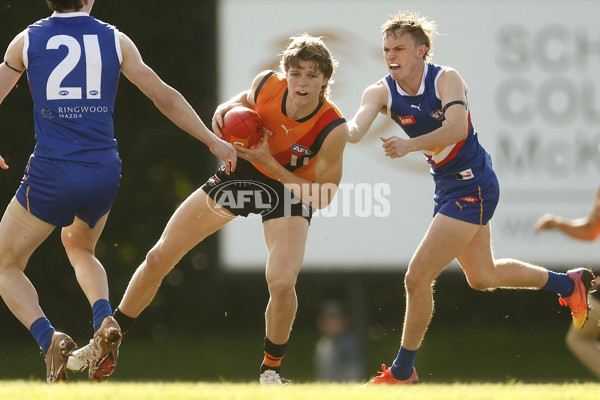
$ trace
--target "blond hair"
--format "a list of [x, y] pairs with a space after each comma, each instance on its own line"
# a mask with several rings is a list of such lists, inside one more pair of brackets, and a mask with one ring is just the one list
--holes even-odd
[[423, 56], [425, 61], [430, 60], [433, 54], [433, 37], [439, 33], [436, 31], [437, 26], [435, 22], [421, 16], [418, 12], [410, 11], [403, 11], [399, 10], [395, 15], [390, 15], [381, 28], [381, 32], [383, 36], [400, 35], [407, 33], [411, 35], [417, 46], [424, 45], [428, 48]]

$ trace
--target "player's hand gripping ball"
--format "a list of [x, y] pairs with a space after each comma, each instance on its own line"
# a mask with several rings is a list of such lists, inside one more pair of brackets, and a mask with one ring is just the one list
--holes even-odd
[[235, 106], [228, 111], [224, 116], [222, 130], [222, 139], [227, 141], [232, 144], [241, 146], [247, 148], [253, 148], [260, 143], [264, 129], [264, 126], [260, 117], [254, 110], [243, 106]]

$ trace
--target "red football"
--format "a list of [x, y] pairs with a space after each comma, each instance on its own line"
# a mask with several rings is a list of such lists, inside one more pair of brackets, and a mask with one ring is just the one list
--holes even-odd
[[243, 147], [249, 148], [253, 148], [260, 142], [263, 131], [263, 124], [259, 115], [252, 109], [242, 106], [236, 106], [231, 109], [224, 115], [222, 131], [222, 138], [232, 144], [236, 144]]

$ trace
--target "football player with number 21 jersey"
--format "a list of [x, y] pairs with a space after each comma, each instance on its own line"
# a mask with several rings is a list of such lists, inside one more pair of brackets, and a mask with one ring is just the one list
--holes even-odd
[[[47, 382], [67, 381], [67, 361], [76, 346], [71, 337], [56, 330], [42, 311], [35, 288], [24, 273], [29, 257], [56, 227], [61, 227], [61, 239], [80, 285], [92, 309], [94, 336], [82, 354], [87, 355], [78, 370], [89, 366], [89, 378], [94, 381], [102, 381], [109, 377], [115, 368], [118, 348], [122, 335], [119, 325], [112, 316], [106, 271], [93, 252], [105, 224], [121, 180], [121, 164], [114, 135], [113, 118], [118, 79], [121, 72], [156, 104], [159, 110], [181, 128], [208, 146], [215, 155], [225, 161], [228, 171], [235, 168], [236, 156], [233, 147], [210, 132], [181, 94], [164, 83], [143, 61], [134, 43], [114, 27], [89, 16], [95, 0], [46, 0], [48, 6], [54, 13], [49, 17], [33, 23], [15, 37], [8, 47], [0, 67], [0, 104], [26, 70], [34, 106], [35, 148], [26, 166], [23, 178], [0, 223], [0, 295], [10, 310], [31, 333], [45, 356]], [[0, 155], [0, 168], [8, 169], [5, 161]], [[52, 265], [47, 265], [49, 275]]]

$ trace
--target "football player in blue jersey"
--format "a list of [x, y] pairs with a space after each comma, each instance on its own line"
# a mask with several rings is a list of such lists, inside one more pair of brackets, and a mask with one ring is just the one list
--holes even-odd
[[429, 163], [435, 186], [433, 220], [410, 262], [405, 276], [406, 308], [401, 345], [398, 355], [389, 369], [384, 365], [380, 374], [368, 383], [411, 383], [418, 380], [413, 363], [433, 314], [433, 285], [436, 278], [452, 260], [456, 259], [463, 270], [470, 286], [478, 290], [490, 290], [498, 288], [548, 289], [560, 295], [564, 304], [570, 306], [575, 327], [580, 329], [588, 317], [587, 293], [593, 279], [591, 271], [583, 268], [557, 273], [513, 259], [495, 259], [492, 255], [490, 221], [498, 201], [499, 188], [489, 155], [480, 145], [472, 125], [466, 96], [467, 86], [456, 69], [431, 63], [432, 38], [436, 35], [436, 24], [414, 12], [400, 12], [390, 17], [381, 27], [383, 57], [389, 74], [366, 88], [362, 96], [360, 107], [349, 124], [349, 142], [356, 143], [362, 139], [380, 112], [393, 119], [404, 131], [409, 138], [394, 136], [381, 138], [384, 155], [394, 159], [416, 151], [422, 151]]
[[[76, 346], [69, 336], [55, 330], [40, 307], [37, 292], [23, 271], [31, 255], [56, 227], [61, 227], [61, 239], [78, 281], [92, 308], [94, 331], [89, 374], [90, 380], [105, 380], [114, 370], [121, 335], [120, 328], [112, 316], [106, 272], [94, 253], [96, 244], [103, 229], [119, 186], [121, 165], [113, 130], [113, 113], [118, 79], [121, 72], [155, 103], [156, 107], [179, 127], [208, 146], [212, 153], [224, 161], [227, 172], [236, 168], [236, 153], [232, 146], [210, 132], [180, 93], [163, 82], [143, 61], [134, 43], [117, 29], [90, 16], [94, 0], [47, 0], [48, 7], [54, 12], [50, 17], [36, 22], [17, 35], [9, 45], [0, 68], [0, 104], [26, 70], [34, 105], [34, 118], [36, 145], [16, 194], [8, 206], [0, 224], [0, 294], [10, 310], [30, 331], [44, 354], [48, 382], [67, 380], [66, 368], [68, 357]], [[9, 168], [4, 159], [0, 156], [0, 169]]]
[[[591, 308], [589, 314], [590, 323], [586, 324], [582, 329], [575, 329], [572, 325], [566, 336], [566, 343], [571, 352], [596, 376], [600, 379], [600, 325], [600, 292], [597, 280], [588, 297]], [[587, 216], [574, 219], [570, 219], [552, 214], [547, 214], [539, 218], [535, 225], [535, 230], [537, 234], [543, 231], [556, 230], [576, 240], [593, 241], [600, 237], [600, 188], [598, 188], [596, 197]]]

